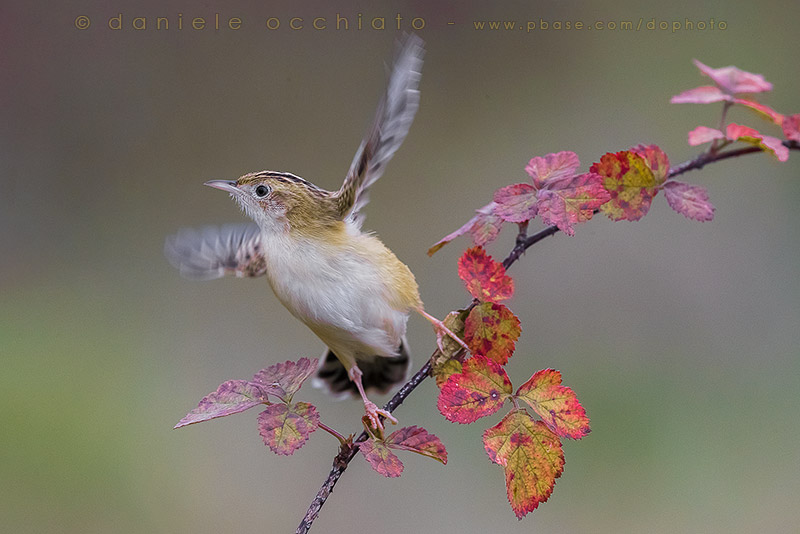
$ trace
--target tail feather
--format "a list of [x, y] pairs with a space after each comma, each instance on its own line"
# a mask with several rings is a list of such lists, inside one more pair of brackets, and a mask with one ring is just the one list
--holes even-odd
[[[358, 362], [358, 367], [363, 372], [362, 383], [367, 393], [371, 391], [380, 394], [385, 394], [395, 385], [403, 382], [407, 379], [411, 361], [405, 340], [403, 339], [398, 351], [398, 356], [392, 357], [375, 357], [370, 360], [363, 360]], [[333, 395], [339, 397], [351, 396], [356, 398], [360, 396], [355, 384], [350, 379], [344, 366], [332, 351], [328, 350], [321, 357], [313, 385], [326, 390]]]

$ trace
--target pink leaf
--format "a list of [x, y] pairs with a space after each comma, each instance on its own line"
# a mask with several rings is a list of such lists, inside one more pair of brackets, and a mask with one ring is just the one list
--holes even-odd
[[504, 221], [501, 217], [494, 213], [497, 206], [496, 202], [492, 202], [477, 210], [475, 215], [465, 224], [457, 230], [443, 238], [432, 246], [427, 252], [429, 256], [432, 255], [445, 245], [454, 239], [464, 234], [469, 233], [472, 237], [475, 246], [482, 246], [489, 242], [493, 241], [499, 234]]
[[761, 138], [761, 133], [752, 128], [734, 123], [729, 123], [726, 129], [726, 137], [733, 142], [744, 138], [756, 139], [757, 140]]
[[273, 365], [258, 372], [253, 378], [253, 382], [261, 386], [270, 393], [287, 402], [297, 390], [301, 387], [303, 383], [316, 369], [318, 361], [315, 359], [302, 358], [296, 362], [289, 361]]
[[178, 428], [192, 424], [230, 415], [244, 411], [260, 404], [268, 404], [267, 394], [258, 385], [242, 380], [231, 380], [220, 385], [216, 391], [211, 393], [202, 399], [196, 408], [187, 414], [174, 428]]
[[703, 104], [716, 102], [720, 101], [731, 100], [730, 96], [722, 92], [719, 88], [712, 86], [703, 86], [685, 91], [671, 98], [669, 103], [690, 103]]
[[744, 71], [734, 66], [723, 67], [715, 69], [707, 66], [697, 60], [693, 60], [694, 63], [701, 72], [712, 79], [719, 88], [731, 95], [739, 93], [758, 93], [772, 90], [772, 84], [766, 81], [762, 75]]
[[401, 428], [394, 432], [385, 439], [385, 443], [389, 448], [405, 450], [435, 459], [443, 464], [447, 464], [447, 453], [443, 444], [440, 439], [423, 428], [415, 426]]
[[317, 429], [319, 422], [319, 416], [315, 407], [309, 403], [299, 402], [291, 406], [282, 403], [271, 405], [258, 416], [258, 427], [265, 444], [274, 452], [281, 455], [291, 455], [296, 450], [303, 446], [308, 439], [310, 434]]
[[724, 139], [726, 135], [716, 129], [703, 126], [699, 126], [688, 133], [688, 143], [691, 147], [710, 142], [716, 139]]
[[775, 155], [778, 160], [782, 162], [788, 160], [789, 155], [789, 151], [787, 147], [783, 145], [780, 139], [770, 136], [766, 136], [754, 129], [738, 124], [732, 123], [727, 126], [727, 138], [732, 141], [742, 141], [757, 146], [766, 151]]
[[404, 467], [400, 460], [387, 446], [384, 442], [373, 439], [369, 439], [358, 444], [359, 450], [375, 471], [386, 477], [399, 477], [403, 471]]
[[495, 213], [506, 221], [516, 223], [521, 223], [534, 218], [537, 213], [537, 203], [536, 190], [532, 185], [521, 183], [500, 188], [494, 193]]
[[709, 201], [707, 190], [703, 187], [676, 181], [669, 181], [664, 186], [664, 191], [667, 202], [672, 209], [688, 218], [702, 222], [713, 220], [715, 208]]
[[781, 162], [787, 161], [789, 157], [789, 149], [783, 144], [782, 140], [772, 136], [763, 135], [761, 139], [761, 144], [767, 151], [771, 151], [776, 157]]
[[591, 172], [573, 177], [569, 182], [563, 178], [560, 182], [557, 190], [546, 189], [539, 191], [539, 197], [538, 210], [543, 222], [549, 225], [556, 225], [561, 231], [570, 236], [574, 235], [573, 224], [587, 221], [591, 219], [596, 209], [610, 200], [612, 195], [604, 188], [603, 179], [600, 175]]
[[800, 142], [800, 114], [796, 114], [789, 116], [785, 116], [782, 122], [782, 128], [787, 140], [791, 140], [796, 142]]
[[782, 123], [784, 116], [771, 108], [771, 107], [749, 100], [737, 98], [732, 101], [738, 104], [743, 105], [755, 111], [767, 119], [778, 125]]
[[496, 204], [493, 202], [476, 210], [477, 214], [474, 219], [475, 221], [469, 230], [474, 246], [483, 246], [489, 242], [493, 241], [499, 234], [502, 227], [503, 221], [495, 212]]
[[574, 152], [568, 151], [548, 154], [543, 157], [536, 157], [531, 159], [525, 169], [527, 173], [531, 176], [534, 186], [538, 189], [542, 189], [550, 184], [550, 188], [560, 188], [560, 186], [554, 185], [563, 180], [570, 180], [580, 165], [578, 157]]

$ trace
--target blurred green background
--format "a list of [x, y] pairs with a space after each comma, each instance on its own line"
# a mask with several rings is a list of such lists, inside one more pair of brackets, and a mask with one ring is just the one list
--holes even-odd
[[[253, 412], [173, 432], [170, 427], [222, 380], [248, 377], [267, 364], [321, 353], [320, 342], [276, 302], [263, 279], [194, 283], [181, 279], [161, 255], [164, 237], [182, 227], [244, 220], [232, 201], [201, 183], [263, 169], [291, 171], [327, 188], [337, 188], [376, 106], [396, 31], [353, 30], [356, 18], [386, 17], [388, 26], [422, 17], [427, 48], [421, 107], [408, 139], [373, 192], [366, 223], [414, 270], [429, 312], [441, 316], [469, 300], [456, 274], [456, 259], [469, 242], [462, 238], [428, 259], [428, 246], [466, 221], [500, 186], [524, 180], [527, 159], [559, 150], [576, 150], [585, 169], [603, 154], [642, 142], [659, 144], [676, 164], [698, 153], [685, 142], [689, 129], [718, 122], [719, 106], [669, 105], [669, 96], [707, 82], [690, 62], [694, 57], [715, 68], [732, 64], [764, 75], [776, 88], [761, 100], [786, 113], [799, 112], [798, 2], [629, 2], [606, 6], [596, 2], [305, 2], [75, 2], [34, 6], [17, 1], [0, 5], [0, 114], [0, 355], [0, 516], [7, 532], [293, 532], [329, 468], [337, 443], [320, 431], [292, 458], [275, 457], [260, 441]], [[800, 349], [799, 218], [800, 154], [783, 164], [762, 154], [716, 164], [684, 178], [707, 186], [718, 213], [713, 223], [693, 223], [670, 210], [660, 196], [647, 218], [636, 224], [598, 219], [578, 228], [576, 237], [555, 236], [534, 247], [512, 271], [518, 290], [510, 305], [522, 320], [523, 334], [508, 371], [517, 385], [543, 366], [559, 368], [592, 418], [592, 433], [582, 441], [565, 443], [566, 467], [549, 502], [519, 523], [506, 502], [502, 470], [488, 461], [479, 437], [500, 415], [464, 427], [447, 422], [436, 412], [434, 383], [425, 383], [396, 414], [403, 424], [420, 424], [441, 437], [450, 452], [448, 466], [405, 454], [406, 471], [400, 479], [382, 479], [359, 459], [348, 470], [319, 518], [315, 532], [741, 532], [798, 532], [800, 521]], [[725, 31], [476, 31], [472, 20], [637, 20], [726, 22]], [[359, 428], [360, 402], [334, 402], [309, 386], [300, 396], [318, 406], [325, 422], [345, 433]], [[418, 366], [435, 344], [428, 323], [413, 317], [409, 336]], [[244, 21], [240, 30], [190, 30], [187, 19], [215, 15]], [[350, 19], [350, 31], [309, 29], [313, 16], [334, 20], [337, 13]], [[510, 229], [488, 248], [502, 258], [514, 242]], [[777, 130], [737, 110], [730, 117], [777, 136]], [[148, 30], [135, 32], [129, 25], [135, 16], [147, 17]], [[292, 16], [305, 17], [306, 30], [286, 29]], [[120, 13], [125, 29], [111, 32], [106, 21]], [[154, 30], [157, 16], [171, 18], [170, 31]], [[280, 17], [282, 28], [269, 32], [263, 21]], [[91, 17], [88, 30], [75, 29], [79, 15]], [[183, 12], [184, 30], [174, 28]]]

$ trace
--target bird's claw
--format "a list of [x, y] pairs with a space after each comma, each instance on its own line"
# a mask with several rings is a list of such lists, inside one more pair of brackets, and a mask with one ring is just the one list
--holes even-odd
[[434, 322], [433, 325], [436, 335], [436, 340], [438, 348], [443, 354], [447, 354], [444, 344], [444, 338], [448, 337], [469, 353], [470, 349], [462, 339], [455, 334], [441, 321], [436, 320], [439, 322]]
[[365, 408], [366, 416], [372, 427], [383, 430], [384, 426], [383, 422], [380, 417], [382, 416], [388, 420], [393, 424], [397, 424], [398, 420], [389, 412], [386, 410], [378, 408], [377, 405], [370, 401], [365, 401]]
[[439, 350], [442, 354], [446, 354], [446, 349], [444, 343], [444, 338], [448, 335], [444, 331], [439, 329], [434, 326], [434, 330], [436, 335], [436, 343]]
[[420, 306], [415, 310], [419, 313], [433, 325], [437, 338], [437, 345], [440, 351], [444, 354], [446, 354], [443, 342], [443, 338], [447, 336], [454, 340], [459, 346], [469, 353], [470, 349], [462, 339], [448, 328], [442, 321], [429, 314]]

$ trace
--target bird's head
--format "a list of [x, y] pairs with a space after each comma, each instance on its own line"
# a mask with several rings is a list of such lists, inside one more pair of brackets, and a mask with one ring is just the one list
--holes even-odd
[[268, 171], [245, 174], [235, 181], [219, 180], [207, 181], [205, 185], [228, 192], [248, 216], [252, 218], [264, 231], [310, 231], [332, 223], [332, 215], [335, 209], [335, 203], [330, 192], [321, 189], [301, 178], [289, 173]]

